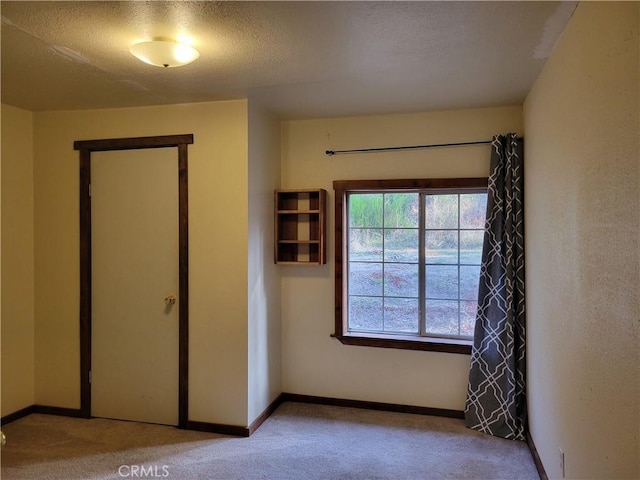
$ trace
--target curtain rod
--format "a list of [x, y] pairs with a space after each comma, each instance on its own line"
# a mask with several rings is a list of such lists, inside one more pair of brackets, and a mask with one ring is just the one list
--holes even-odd
[[[362, 149], [340, 150], [325, 150], [325, 155], [332, 156], [341, 154], [362, 153], [366, 153], [388, 151], [407, 150], [416, 149], [439, 148], [465, 146], [491, 144], [493, 140], [487, 140], [485, 141], [459, 142], [455, 143], [434, 144], [426, 145], [401, 146], [389, 147], [374, 148]], [[518, 136], [517, 140], [521, 142], [523, 138]]]

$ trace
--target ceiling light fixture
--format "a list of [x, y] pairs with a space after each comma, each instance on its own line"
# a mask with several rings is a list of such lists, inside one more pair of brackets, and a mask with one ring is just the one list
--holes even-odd
[[186, 44], [168, 40], [152, 40], [134, 44], [130, 48], [130, 52], [140, 60], [148, 64], [165, 68], [182, 66], [192, 62], [199, 57], [199, 52], [194, 48]]

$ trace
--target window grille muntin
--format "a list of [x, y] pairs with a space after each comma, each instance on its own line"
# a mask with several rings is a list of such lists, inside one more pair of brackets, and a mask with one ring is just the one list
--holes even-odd
[[[346, 192], [346, 246], [345, 250], [347, 318], [347, 332], [352, 333], [384, 334], [423, 337], [435, 337], [468, 340], [472, 338], [473, 332], [466, 334], [462, 332], [463, 313], [470, 319], [469, 307], [473, 307], [473, 324], [477, 305], [477, 280], [479, 279], [480, 259], [475, 263], [461, 262], [461, 238], [464, 232], [474, 232], [476, 238], [484, 232], [484, 217], [471, 228], [461, 223], [462, 210], [461, 199], [466, 195], [482, 195], [486, 206], [486, 189], [446, 189], [437, 190], [391, 190]], [[416, 227], [387, 227], [385, 220], [387, 216], [385, 209], [387, 196], [405, 195], [413, 194], [418, 196], [418, 215]], [[417, 262], [387, 260], [386, 232], [391, 230], [400, 231], [415, 231], [417, 243]], [[359, 195], [382, 195], [382, 224], [364, 225], [354, 225], [351, 213], [352, 197]], [[387, 270], [398, 265], [411, 265], [417, 267], [418, 286], [414, 296], [387, 294]], [[450, 232], [456, 235], [456, 262], [427, 262], [426, 245], [429, 232]], [[427, 228], [427, 198], [444, 195], [456, 197], [455, 229], [452, 223], [436, 228]], [[456, 296], [431, 298], [427, 293], [428, 281], [427, 267], [454, 267], [456, 272]], [[381, 249], [379, 258], [372, 260], [352, 260], [352, 234], [353, 230], [377, 230], [381, 232]], [[385, 320], [387, 316], [386, 305], [402, 301], [417, 301], [417, 324], [414, 330], [387, 328]], [[352, 294], [352, 271], [355, 265], [374, 264], [380, 265], [381, 286], [379, 295], [357, 293], [357, 288]], [[428, 314], [428, 306], [438, 304], [432, 302], [448, 302], [456, 305], [456, 333], [430, 330], [430, 318]], [[354, 302], [375, 301], [380, 305], [380, 328], [359, 328], [352, 319], [352, 309]], [[462, 271], [468, 272], [470, 267], [477, 269], [475, 296], [469, 297], [468, 291], [462, 292]]]

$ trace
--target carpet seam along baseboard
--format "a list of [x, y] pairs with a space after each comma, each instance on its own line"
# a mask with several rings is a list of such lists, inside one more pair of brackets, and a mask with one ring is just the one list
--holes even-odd
[[[243, 426], [213, 423], [189, 420], [187, 425], [187, 429], [240, 436], [247, 436], [255, 432], [266, 419], [284, 402], [292, 402], [336, 406], [395, 412], [437, 416], [462, 419], [465, 415], [463, 411], [447, 409], [358, 400], [306, 395], [283, 392], [247, 427]], [[11, 414], [2, 417], [1, 421], [2, 425], [10, 423], [32, 413], [37, 413], [81, 418], [84, 416], [81, 409], [76, 409], [42, 405], [31, 405]]]
[[283, 402], [289, 401], [293, 402], [325, 405], [374, 410], [435, 416], [462, 419], [464, 418], [464, 412], [460, 410], [447, 409], [398, 404], [347, 399], [287, 393], [282, 393]]
[[527, 440], [527, 444], [531, 453], [533, 460], [541, 480], [550, 480], [546, 472], [534, 442], [529, 432], [527, 432], [526, 435]]
[[5, 416], [0, 419], [0, 424], [3, 426], [13, 422], [34, 413], [35, 405], [31, 405], [26, 407]]

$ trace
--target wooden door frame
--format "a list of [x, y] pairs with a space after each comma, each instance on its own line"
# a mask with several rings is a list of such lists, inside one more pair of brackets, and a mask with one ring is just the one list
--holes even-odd
[[179, 332], [178, 427], [188, 428], [188, 370], [189, 328], [188, 249], [188, 161], [187, 146], [193, 143], [193, 134], [75, 141], [74, 149], [79, 151], [80, 175], [79, 189], [80, 209], [80, 383], [81, 415], [86, 418], [91, 418], [91, 387], [90, 380], [92, 349], [92, 267], [91, 236], [91, 200], [90, 193], [91, 171], [91, 152], [159, 148], [178, 147], [179, 215]]

